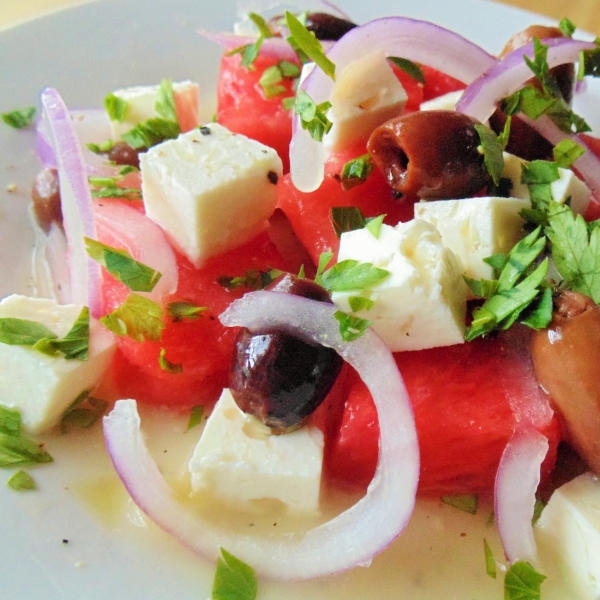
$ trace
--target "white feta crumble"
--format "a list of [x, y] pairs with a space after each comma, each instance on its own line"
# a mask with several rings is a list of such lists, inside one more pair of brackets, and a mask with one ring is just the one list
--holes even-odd
[[[578, 178], [572, 170], [558, 167], [559, 179], [550, 184], [551, 191], [553, 199], [557, 202], [563, 204], [570, 198], [570, 206], [575, 214], [584, 214], [588, 207], [591, 197], [591, 192], [587, 186]], [[512, 197], [530, 199], [529, 190], [527, 184], [521, 182], [521, 177], [522, 165], [528, 162], [514, 155], [508, 153], [504, 153], [504, 169], [501, 176], [511, 180], [512, 186], [510, 193]]]
[[402, 114], [407, 100], [407, 95], [402, 85], [395, 75], [383, 52], [373, 52], [345, 67], [338, 75], [330, 99], [332, 105], [326, 116], [333, 124], [329, 133], [324, 136], [323, 141], [326, 152], [333, 153], [359, 143], [366, 142], [375, 128], [387, 121]]
[[452, 91], [427, 101], [421, 102], [420, 107], [420, 111], [443, 110], [455, 110], [456, 105], [461, 97], [464, 90], [458, 90], [456, 91]]
[[322, 432], [317, 427], [305, 426], [298, 430], [284, 435], [273, 435], [268, 428], [254, 418], [243, 413], [236, 404], [229, 390], [225, 389], [210, 416], [200, 439], [188, 464], [193, 492], [208, 491], [214, 496], [230, 504], [248, 506], [253, 501], [268, 499], [280, 500], [291, 511], [310, 513], [318, 512], [324, 441]]
[[333, 292], [332, 301], [343, 312], [351, 312], [349, 297], [362, 295], [370, 298], [374, 303], [371, 309], [355, 312], [357, 316], [374, 322], [372, 327], [382, 338], [392, 351], [415, 350], [464, 343], [467, 287], [462, 277], [460, 264], [453, 252], [443, 245], [439, 232], [429, 223], [416, 219], [407, 223], [400, 223], [394, 227], [382, 224], [378, 239], [367, 228], [342, 233], [338, 261], [354, 259], [389, 271], [391, 275], [368, 290]]
[[[153, 85], [149, 86], [135, 86], [117, 90], [112, 93], [128, 104], [122, 121], [110, 120], [113, 135], [114, 139], [120, 139], [121, 135], [129, 131], [140, 123], [160, 116], [157, 112], [155, 107], [158, 97], [160, 85]], [[196, 120], [199, 101], [199, 84], [186, 80], [173, 83], [173, 94], [177, 105], [177, 98], [185, 99], [186, 106], [195, 108]]]
[[498, 253], [508, 253], [512, 248], [524, 235], [523, 226], [524, 222], [518, 213], [523, 209], [532, 207], [529, 200], [516, 198], [484, 197], [466, 199], [431, 201], [414, 204], [415, 217], [431, 223], [441, 234], [443, 244], [452, 250], [462, 262], [464, 274], [473, 279], [493, 279], [493, 268], [482, 260]]
[[586, 473], [563, 485], [554, 492], [536, 525], [536, 538], [539, 544], [544, 546], [554, 558], [560, 574], [568, 581], [579, 600], [597, 600], [600, 596], [600, 480], [590, 473]]
[[[57, 424], [65, 411], [83, 390], [92, 390], [100, 381], [111, 362], [116, 346], [113, 335], [96, 320], [90, 317], [89, 359], [84, 361], [74, 359], [68, 360], [61, 356], [52, 357], [41, 353], [30, 347], [0, 343], [0, 404], [20, 412], [24, 429], [31, 434], [40, 434]], [[78, 305], [59, 305], [53, 300], [13, 295], [0, 301], [0, 318], [14, 318], [35, 321], [47, 327], [60, 338], [67, 334], [79, 315], [83, 307]]]
[[211, 257], [244, 244], [266, 228], [268, 219], [275, 208], [277, 197], [275, 184], [283, 172], [282, 163], [275, 150], [239, 134], [235, 134], [218, 124], [212, 123], [155, 146], [140, 156], [143, 197], [147, 215], [167, 232], [173, 242], [197, 267]]

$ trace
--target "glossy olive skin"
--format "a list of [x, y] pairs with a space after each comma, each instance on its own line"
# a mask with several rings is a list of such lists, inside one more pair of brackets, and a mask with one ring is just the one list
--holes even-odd
[[[274, 433], [279, 434], [295, 430], [310, 416], [326, 397], [340, 372], [343, 361], [336, 351], [319, 345], [306, 342], [294, 336], [279, 330], [269, 330], [252, 332], [242, 327], [236, 338], [229, 380], [229, 386], [233, 397], [241, 410], [254, 416], [271, 428]], [[319, 301], [330, 302], [327, 292], [311, 281], [297, 278], [288, 274], [268, 288], [279, 293], [290, 293]]]
[[108, 159], [118, 165], [127, 165], [139, 168], [139, 153], [145, 151], [145, 149], [135, 149], [130, 147], [126, 142], [122, 141], [116, 143], [112, 149], [108, 153]]
[[389, 185], [397, 192], [403, 195], [417, 196], [422, 199], [434, 200], [469, 197], [491, 183], [491, 178], [485, 166], [483, 156], [478, 151], [480, 140], [474, 126], [477, 122], [461, 113], [441, 111], [415, 112], [395, 118], [375, 129], [368, 142], [368, 149], [376, 165], [384, 175]]
[[355, 23], [329, 14], [316, 12], [317, 13], [308, 13], [306, 21], [306, 26], [308, 30], [313, 32], [318, 40], [326, 40], [337, 41], [349, 31], [357, 26]]
[[550, 396], [554, 408], [561, 418], [570, 443], [594, 472], [600, 475], [600, 307], [586, 296], [573, 292], [563, 292], [555, 301], [555, 308], [552, 321], [548, 329], [535, 332], [532, 341], [532, 353], [535, 371], [540, 384]]
[[32, 186], [32, 198], [35, 218], [41, 228], [47, 233], [54, 222], [62, 226], [62, 214], [58, 175], [56, 169], [45, 169], [40, 170], [35, 179]]
[[[511, 153], [527, 160], [537, 160], [552, 159], [554, 146], [517, 116], [512, 119], [510, 138], [506, 150]], [[542, 40], [552, 38], [561, 38], [565, 36], [559, 28], [534, 25], [513, 35], [500, 53], [500, 58], [514, 50], [530, 43], [535, 38]], [[564, 64], [553, 68], [550, 72], [555, 78], [562, 96], [567, 103], [571, 102], [573, 94], [575, 74], [574, 64]], [[496, 133], [500, 133], [504, 128], [507, 116], [498, 108], [490, 119], [490, 126]], [[528, 83], [540, 88], [541, 84], [533, 77]]]

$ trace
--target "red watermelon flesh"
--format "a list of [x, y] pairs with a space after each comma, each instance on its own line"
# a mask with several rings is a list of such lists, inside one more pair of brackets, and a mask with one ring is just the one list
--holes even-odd
[[[511, 396], [520, 388], [531, 411], [543, 414], [547, 405], [547, 399], [537, 384], [526, 360], [522, 361], [523, 344], [514, 342], [508, 335], [495, 339], [479, 340], [466, 344], [415, 352], [396, 353], [395, 357], [413, 404], [421, 456], [420, 494], [437, 496], [467, 493], [488, 494], [492, 492], [496, 473], [500, 458], [517, 422]], [[346, 488], [364, 488], [372, 478], [377, 463], [379, 434], [376, 411], [369, 392], [356, 376], [343, 412], [342, 423], [330, 451], [326, 471], [333, 484]], [[560, 433], [557, 418], [552, 418], [539, 429], [549, 438], [550, 450], [543, 467], [544, 475], [549, 474], [555, 462]]]

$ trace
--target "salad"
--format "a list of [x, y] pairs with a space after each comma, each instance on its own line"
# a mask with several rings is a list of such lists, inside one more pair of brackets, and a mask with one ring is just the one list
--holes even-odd
[[[120, 443], [119, 438], [123, 438], [123, 434], [115, 433], [114, 430], [111, 434], [110, 425], [106, 429], [106, 436], [110, 447], [112, 443], [111, 453], [117, 467], [117, 470], [119, 470], [120, 474], [125, 480], [129, 490], [130, 490], [135, 497], [137, 493], [136, 490], [136, 486], [138, 485], [139, 481], [136, 484], [136, 475], [135, 473], [128, 475], [123, 471], [127, 471], [127, 464], [124, 469], [123, 466], [128, 461], [131, 456], [131, 451], [127, 451], [126, 447], [115, 448], [115, 442], [117, 445]], [[45, 93], [44, 101], [47, 117], [50, 113], [48, 120], [50, 123], [52, 129], [52, 124], [53, 120], [52, 113], [53, 109], [55, 112], [55, 116], [58, 115], [58, 119], [56, 119], [54, 126], [56, 127], [57, 122], [60, 117], [56, 111], [56, 107], [58, 106], [58, 112], [60, 112], [60, 106], [58, 102], [57, 97], [54, 92]], [[312, 190], [308, 189], [312, 186], [318, 187], [319, 181], [316, 182], [316, 184], [312, 181], [302, 181], [301, 178], [305, 173], [308, 169], [303, 168], [307, 165], [303, 165], [303, 167], [301, 170], [302, 176], [294, 182], [294, 167], [297, 173], [298, 165], [297, 158], [295, 159], [293, 154], [291, 158], [292, 162], [292, 178], [291, 180], [294, 185], [299, 188], [304, 188], [304, 192], [309, 192]], [[556, 432], [556, 425], [553, 430], [550, 426], [550, 422], [547, 418], [544, 422], [544, 427], [548, 426], [551, 428], [544, 431], [545, 439], [547, 439], [546, 444], [547, 445], [549, 441], [553, 443], [555, 449], [557, 441]], [[372, 353], [374, 346], [372, 345], [373, 341], [369, 341], [369, 336], [374, 339], [371, 334], [367, 333], [362, 339], [367, 341], [352, 342], [356, 345], [353, 347], [360, 347], [362, 344], [366, 346], [365, 350], [362, 352]], [[164, 360], [160, 363], [162, 369], [167, 371], [176, 369], [176, 363], [169, 361], [167, 357], [163, 354], [161, 348], [161, 358]], [[208, 126], [208, 125], [200, 129], [200, 133], [196, 135], [204, 135], [202, 136], [211, 135], [216, 135], [219, 130], [214, 126]], [[376, 398], [377, 403], [377, 398], [376, 394], [375, 387], [373, 387], [373, 380], [369, 378], [368, 373], [361, 373], [360, 369], [360, 365], [361, 361], [359, 359], [356, 363], [357, 368], [359, 369], [359, 373], [364, 376], [365, 381], [369, 386], [369, 381], [371, 381], [370, 388]], [[235, 315], [230, 318], [230, 324], [246, 324], [245, 319], [249, 318], [243, 316], [243, 308], [242, 310], [242, 315]], [[53, 139], [56, 151], [56, 140], [62, 136], [55, 131], [53, 131], [49, 134], [42, 131], [41, 135], [42, 141], [45, 135], [46, 141], [48, 138]], [[425, 512], [425, 516], [426, 520], [430, 516], [437, 511], [440, 512], [440, 507], [432, 505], [428, 506], [426, 504]], [[447, 488], [444, 488], [445, 495], [450, 496], [455, 498], [455, 492], [466, 491], [463, 489], [458, 489], [456, 490], [451, 487]], [[307, 157], [312, 160], [315, 156], [319, 159], [318, 155], [321, 150], [318, 150], [314, 152], [304, 152], [305, 161]], [[372, 554], [368, 550], [366, 556], [362, 556], [362, 560], [356, 560], [356, 563], [350, 563], [348, 566], [359, 563], [363, 563], [371, 558]], [[269, 171], [269, 180], [272, 184], [277, 183], [277, 179], [279, 178], [280, 174], [275, 173], [273, 177], [270, 176], [275, 171]], [[408, 488], [410, 494], [410, 487], [414, 484], [410, 478], [409, 474], [409, 479], [404, 482], [404, 486]], [[406, 519], [406, 515], [402, 515], [397, 518], [403, 522], [398, 524], [399, 527], [402, 528]], [[477, 527], [477, 523], [480, 526], [484, 523], [476, 521], [473, 518], [473, 522], [468, 523], [470, 527]], [[302, 142], [306, 145], [314, 145], [313, 142], [315, 141], [313, 136], [312, 141], [307, 138]], [[109, 215], [106, 227], [107, 227], [109, 232], [111, 228], [109, 221], [116, 218], [114, 215], [111, 217], [109, 212]], [[510, 551], [507, 545], [506, 538], [503, 534], [503, 540], [505, 547], [505, 551], [510, 554]], [[367, 481], [370, 477], [368, 475], [369, 471], [368, 464], [365, 468], [365, 472], [364, 476]], [[342, 563], [341, 567], [337, 566], [332, 567], [332, 571], [336, 571], [337, 570], [346, 568]], [[538, 461], [538, 465], [541, 463], [546, 453], [545, 450], [540, 456]], [[460, 522], [459, 521], [460, 517], [456, 515], [450, 518], [456, 523]], [[434, 477], [433, 482], [429, 482], [433, 490], [437, 490], [435, 481]], [[146, 506], [147, 511], [151, 514], [156, 518], [156, 512], [153, 515], [154, 509], [150, 508], [150, 509]], [[99, 185], [96, 179], [96, 183], [92, 182], [93, 185], [99, 189], [105, 186], [101, 184]], [[321, 269], [319, 270], [322, 279], [325, 276], [327, 272]], [[314, 88], [313, 89], [317, 90], [317, 93], [323, 93], [319, 91], [320, 89], [318, 85], [313, 83]], [[318, 73], [309, 75], [309, 78], [318, 79]], [[309, 312], [309, 318], [313, 319], [317, 318], [315, 314]], [[520, 550], [517, 547], [515, 558], [518, 559]], [[121, 466], [119, 466], [119, 454], [124, 454], [122, 459], [121, 457]], [[408, 501], [407, 508], [409, 511], [413, 508], [410, 505], [410, 501]], [[538, 413], [536, 418], [544, 419], [542, 414]], [[63, 540], [64, 545], [69, 543], [68, 537]], [[370, 490], [365, 497], [368, 501], [369, 496], [372, 495]], [[424, 511], [422, 506], [418, 508], [417, 516], [419, 515], [419, 511]], [[90, 243], [88, 243], [88, 252], [93, 255], [93, 249], [90, 253]], [[500, 521], [501, 517], [501, 511], [497, 513], [497, 517]], [[163, 522], [163, 527], [170, 529], [172, 525], [165, 525]], [[363, 500], [358, 501], [357, 506], [364, 504]], [[311, 577], [313, 575], [301, 575], [301, 578], [307, 577]], [[356, 333], [356, 327], [350, 327], [350, 329]], [[236, 273], [231, 274], [238, 277], [242, 274]], [[388, 382], [391, 380], [386, 376], [384, 381]], [[485, 546], [488, 550], [488, 551], [493, 553], [493, 551], [489, 549], [489, 545]], [[115, 293], [115, 298], [119, 294], [118, 289]], [[488, 537], [493, 538], [494, 534], [490, 533]], [[251, 313], [255, 311], [250, 304]], [[402, 417], [394, 417], [399, 418], [406, 420], [406, 416]], [[293, 577], [293, 575], [286, 575], [285, 578]], [[411, 368], [409, 364], [407, 367], [409, 373]], [[67, 333], [65, 339], [69, 337], [70, 333]], [[509, 478], [511, 474], [510, 469], [508, 469]], [[328, 333], [330, 337], [334, 335], [333, 333]], [[392, 530], [391, 534], [392, 536], [396, 533]], [[274, 572], [271, 574], [277, 577], [277, 574]], [[325, 570], [323, 573], [329, 573], [330, 571]], [[381, 411], [381, 404], [377, 407]], [[466, 538], [466, 532], [460, 532], [462, 537], [462, 533], [464, 533]], [[185, 536], [185, 532], [178, 537]], [[306, 89], [310, 89], [310, 83], [308, 83], [308, 88]], [[287, 185], [289, 185], [290, 178], [287, 181]], [[123, 349], [127, 347], [124, 346], [121, 351], [127, 351]], [[101, 140], [97, 140], [95, 143], [101, 142]], [[101, 148], [99, 154], [103, 154]], [[168, 287], [168, 281], [165, 285], [165, 287]], [[320, 571], [318, 571], [314, 574], [320, 574]], [[208, 129], [208, 135], [207, 133], [204, 129]], [[430, 590], [429, 590], [424, 593], [430, 593]], [[296, 308], [293, 308], [294, 311], [297, 312]], [[94, 404], [92, 402], [92, 408], [94, 408]], [[536, 454], [540, 454], [539, 449]], [[394, 485], [399, 485], [396, 481]], [[486, 58], [482, 58], [482, 60], [487, 60]], [[133, 440], [135, 444], [139, 443]], [[123, 453], [123, 448], [125, 448], [125, 452]], [[140, 499], [138, 495], [138, 504]], [[318, 249], [318, 245], [314, 248]], [[384, 413], [380, 412], [380, 416]], [[383, 426], [382, 428], [382, 436], [383, 434]], [[388, 474], [389, 472], [389, 464], [388, 466]], [[501, 504], [498, 508], [502, 508]], [[441, 510], [445, 510], [442, 506]], [[486, 556], [488, 556], [487, 550], [486, 552]], [[360, 353], [359, 349], [356, 351]], [[389, 448], [387, 449], [388, 453], [389, 453]], [[423, 479], [422, 482], [427, 480]], [[581, 49], [584, 49], [583, 45]], [[89, 273], [92, 271], [88, 271], [88, 275]], [[353, 349], [351, 353], [355, 351]], [[123, 375], [121, 372], [121, 378]], [[156, 520], [160, 521], [160, 518]], [[465, 523], [461, 523], [462, 526]], [[277, 524], [273, 524], [274, 527]], [[360, 556], [360, 552], [359, 554], [356, 556]], [[325, 567], [326, 570], [329, 567]], [[301, 145], [300, 141], [298, 144]], [[475, 491], [480, 491], [478, 490], [472, 490]], [[300, 132], [300, 137], [302, 134]], [[106, 261], [106, 256], [104, 260]], [[472, 287], [473, 292], [475, 292]], [[500, 524], [501, 528], [503, 526]], [[492, 546], [494, 543], [492, 541]], [[308, 572], [310, 573], [310, 568]], [[375, 151], [372, 152], [375, 154]], [[272, 181], [273, 178], [275, 181]], [[231, 284], [231, 281], [228, 283]], [[294, 165], [296, 164], [296, 168]], [[73, 280], [73, 276], [71, 279]], [[483, 487], [485, 487], [482, 483]], [[383, 437], [382, 442], [383, 444]], [[143, 488], [143, 481], [142, 486]], [[60, 157], [60, 151], [59, 154]], [[317, 260], [314, 261], [317, 262]], [[119, 377], [119, 375], [116, 376]], [[384, 452], [385, 455], [385, 449]], [[140, 503], [143, 504], [143, 502]], [[385, 543], [386, 542], [380, 542]], [[248, 561], [251, 562], [251, 560]]]

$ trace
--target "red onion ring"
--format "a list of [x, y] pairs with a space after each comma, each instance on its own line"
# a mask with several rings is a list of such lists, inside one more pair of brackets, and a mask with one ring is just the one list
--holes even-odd
[[[484, 122], [488, 120], [501, 100], [518, 90], [532, 77], [532, 72], [523, 60], [524, 55], [533, 56], [533, 43], [513, 51], [467, 87], [456, 106], [456, 110]], [[578, 61], [580, 50], [591, 49], [595, 47], [594, 43], [568, 39], [554, 38], [543, 41], [549, 45], [548, 56], [548, 63], [551, 68], [558, 65]], [[587, 186], [594, 192], [600, 192], [600, 160], [590, 151], [586, 151], [574, 164]], [[544, 116], [534, 122], [521, 114], [520, 116], [554, 145], [567, 138], [571, 139], [587, 150], [587, 147], [579, 135], [564, 133], [548, 118]]]
[[548, 451], [549, 446], [547, 438], [536, 430], [532, 425], [525, 421], [517, 426], [502, 455], [498, 469], [495, 484], [495, 518], [506, 556], [510, 563], [522, 560], [532, 562], [537, 560], [537, 550], [533, 532], [532, 520], [535, 504], [535, 494], [540, 481], [540, 467]]
[[[333, 45], [327, 56], [336, 66], [336, 70], [339, 74], [346, 66], [372, 52], [383, 51], [389, 56], [397, 56], [430, 66], [468, 84], [478, 77], [497, 62], [495, 58], [479, 47], [456, 33], [429, 22], [402, 17], [389, 17], [375, 20], [351, 30]], [[324, 176], [324, 157], [323, 144], [312, 139], [302, 127], [298, 115], [294, 119], [292, 141], [290, 147], [291, 176], [295, 187], [304, 192], [310, 192], [319, 188]], [[314, 69], [300, 87], [318, 104], [330, 98], [335, 83], [320, 69]]]
[[194, 551], [213, 560], [217, 558], [220, 545], [251, 565], [260, 575], [279, 580], [301, 580], [339, 572], [370, 561], [374, 555], [386, 548], [403, 530], [413, 511], [418, 481], [419, 455], [417, 439], [410, 401], [391, 353], [377, 335], [370, 330], [356, 342], [346, 343], [341, 340], [337, 322], [331, 317], [336, 307], [287, 294], [255, 291], [236, 301], [220, 317], [227, 326], [268, 327], [283, 327], [314, 341], [334, 348], [357, 370], [371, 392], [378, 410], [380, 426], [380, 450], [377, 470], [365, 496], [352, 507], [330, 521], [301, 535], [257, 537], [246, 534], [233, 535], [210, 522], [193, 516], [178, 503], [172, 490], [166, 483], [144, 445], [134, 401], [119, 401], [110, 415], [104, 419], [104, 431], [109, 453], [117, 471], [135, 502], [154, 522]]
[[44, 118], [47, 122], [58, 169], [63, 223], [68, 245], [68, 259], [71, 288], [71, 302], [88, 306], [92, 316], [99, 317], [102, 309], [101, 292], [101, 284], [102, 278], [100, 265], [87, 254], [84, 242], [84, 236], [96, 239], [96, 234], [90, 189], [87, 179], [86, 169], [78, 139], [68, 110], [58, 92], [52, 88], [47, 88], [42, 93], [41, 97]]

